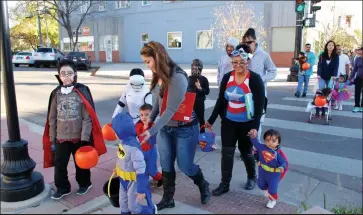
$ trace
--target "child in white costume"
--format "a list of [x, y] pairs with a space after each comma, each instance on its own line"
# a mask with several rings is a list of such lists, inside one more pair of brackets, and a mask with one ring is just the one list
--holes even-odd
[[112, 117], [113, 119], [118, 113], [122, 112], [123, 108], [127, 105], [128, 111], [132, 118], [135, 124], [140, 120], [139, 111], [140, 107], [145, 103], [152, 105], [152, 96], [149, 87], [145, 85], [144, 73], [140, 68], [136, 68], [131, 70], [130, 75], [130, 82], [126, 86], [119, 100]]

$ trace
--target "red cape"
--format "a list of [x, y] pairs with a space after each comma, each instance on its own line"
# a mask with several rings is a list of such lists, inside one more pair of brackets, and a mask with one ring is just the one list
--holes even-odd
[[285, 168], [283, 173], [281, 173], [280, 178], [281, 181], [282, 179], [285, 175], [288, 170], [288, 166], [289, 166], [287, 158], [284, 152], [280, 149], [279, 150], [279, 154], [285, 159], [286, 163], [286, 168]]
[[[107, 149], [103, 138], [102, 131], [100, 124], [95, 111], [89, 102], [79, 90], [75, 88], [73, 88], [78, 94], [82, 100], [89, 114], [92, 121], [92, 132], [91, 136], [93, 139], [93, 146], [97, 151], [99, 156], [106, 153]], [[52, 145], [49, 135], [49, 127], [48, 118], [47, 116], [43, 137], [44, 162], [43, 164], [44, 168], [54, 167], [54, 152], [52, 152], [51, 147], [51, 143]]]

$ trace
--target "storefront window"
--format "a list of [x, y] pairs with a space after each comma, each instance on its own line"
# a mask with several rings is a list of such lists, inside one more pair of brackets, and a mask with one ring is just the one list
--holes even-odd
[[104, 43], [105, 37], [106, 36], [100, 36], [99, 39], [99, 51], [105, 51]]
[[119, 49], [118, 36], [117, 35], [113, 35], [112, 38], [112, 50], [114, 51], [118, 51]]

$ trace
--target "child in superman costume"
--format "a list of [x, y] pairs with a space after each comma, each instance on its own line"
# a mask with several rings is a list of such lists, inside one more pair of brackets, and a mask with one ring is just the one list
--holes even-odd
[[276, 130], [270, 129], [266, 131], [263, 137], [266, 144], [261, 144], [257, 137], [259, 133], [253, 128], [249, 133], [250, 138], [252, 143], [257, 150], [258, 155], [259, 159], [259, 168], [257, 184], [261, 190], [267, 191], [268, 196], [269, 200], [266, 207], [270, 208], [274, 207], [278, 198], [277, 192], [279, 183], [286, 173], [288, 169], [288, 161], [286, 156], [282, 150], [280, 149], [281, 137], [280, 133]]
[[[95, 111], [93, 99], [90, 91], [88, 87], [77, 82], [77, 72], [73, 61], [61, 60], [57, 77], [59, 84], [51, 93], [49, 100], [47, 118], [43, 138], [44, 162], [44, 168], [55, 167], [55, 184], [57, 191], [52, 195], [52, 199], [60, 199], [71, 193], [71, 185], [68, 179], [67, 167], [70, 155], [74, 155], [79, 148], [84, 145], [92, 145], [97, 151], [99, 156], [107, 152], [103, 137], [101, 127]], [[91, 174], [89, 169], [80, 169], [75, 162], [76, 170], [76, 180], [80, 187], [76, 194], [81, 195], [86, 194], [92, 186], [90, 178]]]
[[[151, 138], [148, 142], [141, 145], [141, 146], [147, 167], [146, 172], [155, 180], [150, 184], [157, 187], [161, 187], [162, 185], [162, 176], [157, 167], [157, 162], [158, 156], [156, 146], [156, 138]], [[152, 110], [152, 106], [149, 104], [145, 103], [140, 107], [139, 112], [140, 120], [135, 124], [136, 128], [136, 135], [137, 135], [140, 142], [141, 144], [144, 138], [140, 136], [140, 135], [152, 127], [154, 123], [151, 123], [147, 124], [149, 116], [150, 115]]]

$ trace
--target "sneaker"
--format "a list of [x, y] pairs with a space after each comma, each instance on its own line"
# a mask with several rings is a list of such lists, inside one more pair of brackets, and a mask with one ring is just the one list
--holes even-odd
[[361, 110], [361, 108], [359, 107], [353, 107], [355, 108], [351, 111], [354, 113], [360, 112]]
[[359, 110], [359, 112], [363, 112], [363, 108], [362, 106]]
[[300, 97], [300, 93], [298, 92], [297, 91], [294, 95], [298, 98]]
[[51, 198], [55, 200], [59, 200], [63, 198], [63, 197], [68, 195], [72, 192], [70, 191], [65, 193], [57, 191], [56, 192], [55, 191], [51, 197]]
[[80, 187], [78, 190], [76, 194], [78, 195], [82, 195], [86, 194], [89, 190], [91, 187], [92, 189], [92, 184], [87, 187]]
[[339, 105], [339, 110], [342, 111], [343, 109], [343, 104], [341, 102]]
[[158, 214], [157, 206], [154, 204], [154, 214]]
[[266, 203], [266, 207], [272, 209], [276, 204], [276, 200], [269, 200], [267, 204]]
[[306, 93], [304, 93], [303, 92], [302, 97], [306, 97]]

